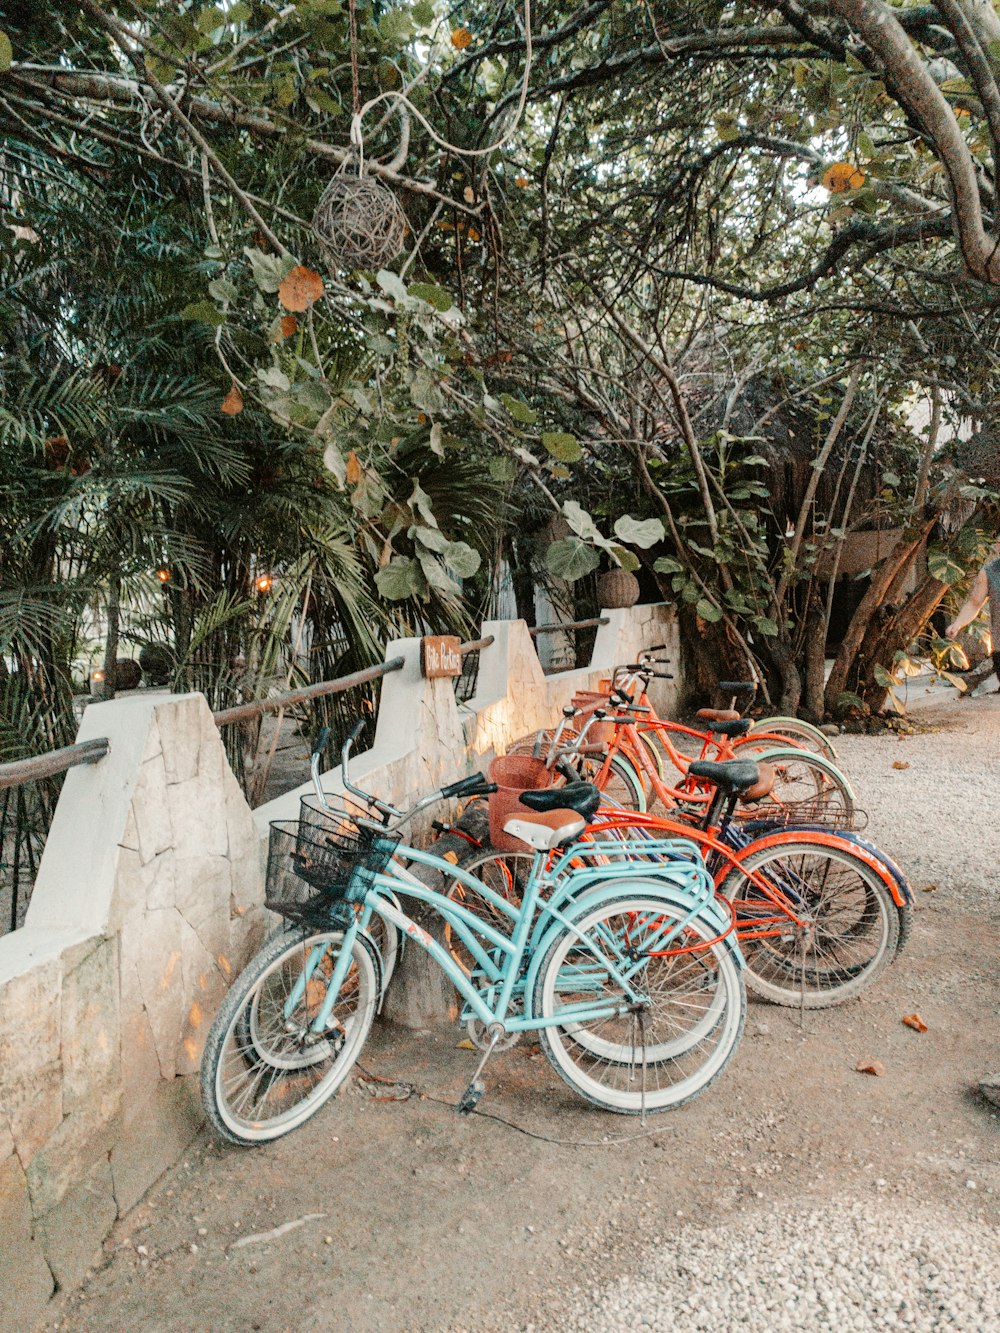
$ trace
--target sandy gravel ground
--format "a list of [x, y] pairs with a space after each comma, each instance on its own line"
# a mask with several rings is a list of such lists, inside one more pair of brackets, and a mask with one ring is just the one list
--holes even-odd
[[[459, 1029], [379, 1030], [364, 1063], [382, 1076], [411, 1080], [425, 1095], [402, 1102], [376, 1101], [359, 1081], [288, 1139], [253, 1153], [221, 1146], [204, 1131], [188, 1155], [115, 1230], [89, 1282], [47, 1327], [96, 1333], [228, 1333], [336, 1330], [664, 1329], [674, 1333], [795, 1329], [852, 1333], [898, 1328], [984, 1333], [999, 1331], [997, 1222], [1000, 1218], [1000, 1118], [976, 1090], [980, 1075], [1000, 1065], [997, 1010], [1000, 869], [1000, 696], [957, 702], [951, 690], [926, 693], [921, 682], [909, 690], [915, 716], [926, 729], [911, 737], [842, 737], [841, 759], [872, 819], [869, 832], [909, 871], [919, 900], [913, 938], [899, 961], [859, 1001], [808, 1014], [752, 1003], [744, 1043], [719, 1084], [692, 1105], [651, 1121], [646, 1138], [635, 1138], [638, 1126], [581, 1106], [533, 1046], [523, 1042], [488, 1068], [483, 1114], [460, 1123], [449, 1108], [470, 1076], [473, 1054], [458, 1048]], [[878, 1059], [885, 1068], [881, 1078], [856, 1073], [857, 1062]], [[916, 1010], [929, 1027], [917, 1034], [899, 1021]]]

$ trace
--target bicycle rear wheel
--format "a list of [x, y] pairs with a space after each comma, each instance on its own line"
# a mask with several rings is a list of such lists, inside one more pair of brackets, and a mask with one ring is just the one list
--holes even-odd
[[[533, 1014], [551, 1021], [538, 1033], [542, 1049], [561, 1076], [579, 1095], [601, 1108], [627, 1114], [661, 1111], [679, 1106], [705, 1090], [721, 1074], [737, 1047], [745, 1018], [745, 994], [740, 971], [730, 949], [713, 941], [713, 928], [695, 918], [672, 945], [702, 944], [697, 954], [661, 957], [663, 922], [678, 919], [681, 911], [654, 893], [639, 890], [588, 909], [583, 903], [571, 929], [555, 937], [540, 966], [533, 993]], [[558, 1016], [571, 1005], [619, 1003], [614, 1015], [592, 1020], [573, 1018], [561, 1024]], [[612, 964], [620, 969], [625, 955], [640, 1002], [632, 1005], [611, 972]]]
[[[355, 936], [349, 970], [334, 1005], [326, 1034], [312, 1034], [309, 1030], [326, 997], [328, 985], [343, 944], [343, 932], [301, 929], [272, 937], [239, 976], [223, 1002], [207, 1040], [201, 1068], [202, 1097], [206, 1113], [217, 1134], [235, 1144], [248, 1145], [274, 1140], [300, 1126], [338, 1089], [358, 1057], [371, 1028], [380, 995], [380, 962], [374, 945], [362, 933]], [[286, 1014], [297, 984], [303, 995]]]
[[772, 814], [788, 823], [808, 823], [811, 819], [820, 818], [827, 827], [841, 823], [849, 828], [854, 817], [855, 803], [854, 794], [847, 780], [837, 767], [818, 755], [792, 748], [770, 747], [759, 749], [745, 745], [739, 752], [741, 757], [752, 757], [754, 761], [769, 764], [775, 772], [774, 787], [767, 797], [754, 805], [754, 818], [769, 818]]
[[[732, 902], [737, 913], [738, 933], [747, 963], [746, 982], [748, 989], [779, 1005], [828, 1008], [857, 996], [875, 981], [896, 955], [901, 914], [884, 882], [866, 863], [846, 849], [803, 840], [748, 853], [724, 878], [719, 891]], [[771, 889], [775, 902], [747, 876], [751, 870]], [[805, 924], [798, 927], [792, 913]]]
[[833, 762], [837, 760], [837, 753], [829, 738], [818, 728], [797, 718], [785, 717], [761, 718], [754, 723], [746, 737], [734, 741], [733, 749], [737, 749], [753, 739], [756, 732], [787, 738], [795, 743]]

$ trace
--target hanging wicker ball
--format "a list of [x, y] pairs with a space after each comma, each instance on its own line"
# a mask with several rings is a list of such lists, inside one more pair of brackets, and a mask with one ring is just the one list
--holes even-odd
[[359, 175], [344, 173], [333, 178], [322, 195], [313, 217], [312, 226], [327, 263], [332, 267], [349, 270], [360, 268], [377, 269], [387, 266], [400, 251], [407, 228], [406, 216], [394, 193], [379, 181], [364, 173]]

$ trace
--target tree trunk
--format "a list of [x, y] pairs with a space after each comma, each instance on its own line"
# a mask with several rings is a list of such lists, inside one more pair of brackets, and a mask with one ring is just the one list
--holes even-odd
[[825, 690], [825, 711], [831, 714], [835, 713], [839, 697], [846, 690], [848, 677], [876, 612], [901, 573], [915, 558], [937, 520], [936, 516], [925, 521], [919, 530], [903, 537], [873, 574], [870, 585], [854, 613], [837, 653]]
[[120, 622], [120, 583], [117, 571], [111, 575], [107, 609], [107, 629], [103, 667], [104, 677], [100, 698], [104, 700], [112, 700], [115, 694], [115, 671], [118, 649]]
[[768, 641], [768, 651], [778, 673], [780, 689], [779, 707], [781, 714], [793, 717], [797, 716], [802, 694], [802, 680], [790, 642], [786, 633], [783, 637]]
[[817, 724], [823, 721], [824, 709], [824, 680], [826, 637], [826, 618], [822, 598], [815, 591], [811, 598], [807, 614], [804, 653], [805, 678], [804, 699], [804, 713], [807, 719]]
[[883, 622], [879, 630], [863, 648], [856, 659], [857, 693], [876, 712], [884, 705], [887, 691], [874, 680], [874, 668], [879, 665], [891, 672], [896, 652], [906, 651], [910, 644], [920, 633], [941, 602], [947, 591], [947, 585], [928, 574], [923, 579], [905, 603]]

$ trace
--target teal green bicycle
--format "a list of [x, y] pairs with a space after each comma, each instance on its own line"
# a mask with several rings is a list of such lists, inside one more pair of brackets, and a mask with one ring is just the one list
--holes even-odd
[[[302, 798], [300, 820], [271, 826], [266, 902], [289, 923], [265, 944], [232, 986], [209, 1033], [202, 1063], [202, 1092], [207, 1117], [221, 1137], [244, 1146], [273, 1140], [301, 1126], [337, 1091], [360, 1056], [383, 996], [383, 958], [375, 939], [402, 938], [425, 949], [455, 987], [463, 1006], [462, 1017], [483, 1054], [457, 1109], [471, 1113], [485, 1090], [481, 1075], [490, 1056], [532, 1031], [557, 1072], [577, 1093], [603, 1110], [642, 1115], [679, 1106], [705, 1090], [722, 1073], [740, 1042], [745, 1014], [743, 964], [728, 904], [718, 899], [695, 846], [682, 839], [598, 844], [577, 842], [601, 798], [589, 784], [524, 793], [532, 812], [507, 822], [506, 830], [535, 851], [533, 865], [520, 904], [493, 895], [499, 928], [417, 877], [411, 866], [440, 872], [449, 886], [459, 877], [481, 898], [490, 888], [432, 852], [401, 845], [397, 830], [435, 800], [483, 795], [494, 789], [480, 774], [446, 786], [404, 812], [351, 785], [347, 758], [360, 726], [342, 748], [343, 782], [361, 804], [331, 804], [318, 781], [319, 740], [313, 754], [317, 796]], [[400, 907], [398, 894], [422, 904], [462, 943], [467, 968]]]

